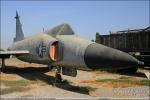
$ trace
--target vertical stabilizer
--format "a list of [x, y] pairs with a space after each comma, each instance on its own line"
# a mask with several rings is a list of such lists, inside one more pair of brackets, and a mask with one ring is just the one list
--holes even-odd
[[16, 18], [15, 16], [16, 22], [16, 37], [14, 38], [14, 42], [19, 41], [24, 39], [24, 36], [21, 23], [18, 15], [18, 12], [16, 10]]

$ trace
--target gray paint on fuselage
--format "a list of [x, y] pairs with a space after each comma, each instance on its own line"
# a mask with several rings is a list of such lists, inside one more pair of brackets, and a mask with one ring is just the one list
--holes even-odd
[[95, 43], [87, 40], [85, 40], [80, 38], [74, 35], [57, 35], [56, 37], [58, 40], [59, 41], [63, 44], [63, 55], [64, 53], [62, 61], [56, 63], [59, 65], [66, 67], [73, 67], [87, 69], [86, 65], [84, 61], [84, 54], [87, 47], [89, 45], [93, 43]]
[[[16, 42], [10, 47], [8, 48], [11, 50], [27, 50], [31, 53], [27, 55], [20, 56], [16, 57], [19, 59], [27, 62], [34, 63], [47, 64], [52, 62], [49, 57], [49, 47], [52, 42], [57, 41], [56, 39], [46, 34], [42, 33], [39, 33], [41, 34], [31, 36], [31, 37], [26, 38], [23, 40]], [[41, 43], [45, 46], [44, 48], [46, 49], [42, 56], [42, 57], [38, 55], [40, 55], [39, 52], [43, 52], [41, 51], [38, 52], [38, 50], [42, 50], [40, 45], [41, 45]]]

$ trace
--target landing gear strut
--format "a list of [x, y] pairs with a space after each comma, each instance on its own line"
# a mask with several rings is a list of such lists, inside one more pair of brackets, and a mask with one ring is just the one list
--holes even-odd
[[61, 67], [57, 67], [56, 69], [55, 80], [56, 83], [61, 83], [62, 82], [61, 71]]

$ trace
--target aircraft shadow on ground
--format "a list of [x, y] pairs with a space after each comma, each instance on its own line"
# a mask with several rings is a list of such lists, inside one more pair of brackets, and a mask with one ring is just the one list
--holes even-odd
[[55, 78], [54, 76], [50, 76], [44, 73], [49, 72], [49, 69], [46, 67], [32, 67], [20, 68], [13, 66], [6, 66], [5, 69], [5, 71], [3, 71], [4, 73], [11, 74], [16, 74], [28, 80], [39, 80], [44, 82], [50, 85], [52, 85], [58, 88], [59, 88], [70, 91], [79, 93], [83, 94], [87, 94], [88, 95], [89, 93], [89, 89], [88, 91], [87, 87], [77, 86], [75, 86], [71, 84], [66, 80], [65, 80], [61, 83], [55, 83]]

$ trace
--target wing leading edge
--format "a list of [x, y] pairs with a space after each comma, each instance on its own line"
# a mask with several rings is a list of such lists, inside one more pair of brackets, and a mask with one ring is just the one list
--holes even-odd
[[21, 50], [17, 51], [0, 51], [0, 58], [9, 58], [11, 54], [12, 55], [16, 55], [14, 56], [20, 55], [29, 54], [30, 52], [26, 50]]

